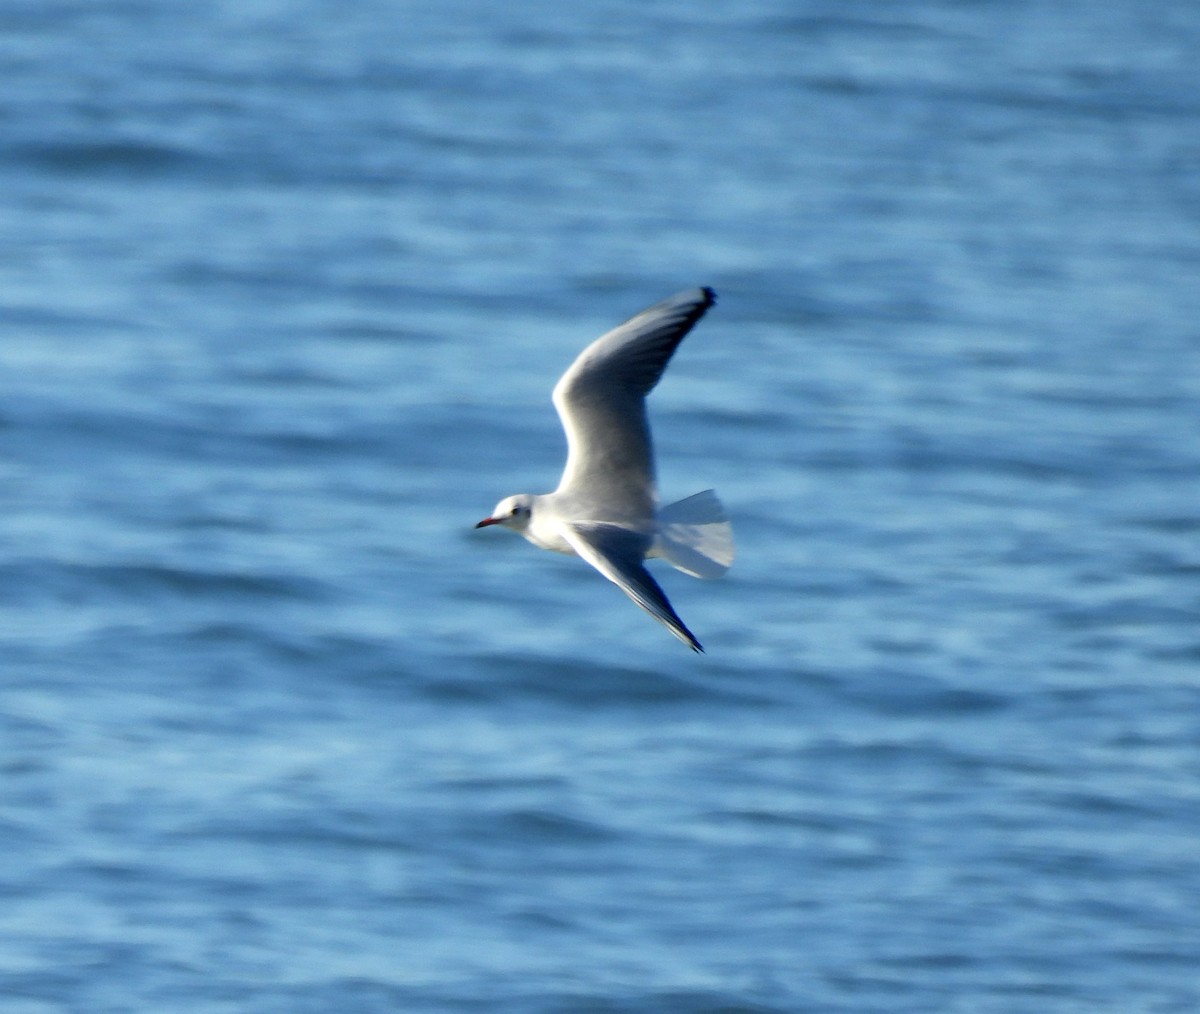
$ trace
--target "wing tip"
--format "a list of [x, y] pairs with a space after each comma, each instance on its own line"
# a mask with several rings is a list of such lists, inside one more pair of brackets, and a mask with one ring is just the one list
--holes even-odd
[[675, 622], [668, 622], [664, 621], [670, 630], [694, 652], [702, 654], [706, 651], [693, 633], [688, 629], [676, 615], [674, 618]]
[[700, 287], [704, 297], [704, 304], [706, 308], [710, 307], [716, 303], [717, 299], [717, 295], [714, 289], [710, 286], [705, 285]]

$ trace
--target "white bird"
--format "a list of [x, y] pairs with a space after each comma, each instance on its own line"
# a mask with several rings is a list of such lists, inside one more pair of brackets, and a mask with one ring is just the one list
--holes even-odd
[[546, 495], [520, 494], [505, 498], [476, 528], [499, 525], [512, 529], [541, 548], [580, 556], [696, 652], [704, 650], [643, 564], [650, 557], [663, 557], [675, 567], [697, 578], [716, 578], [725, 573], [734, 558], [731, 524], [712, 489], [658, 509], [652, 445], [644, 398], [655, 387], [679, 343], [716, 300], [712, 288], [687, 289], [643, 311], [587, 346], [557, 383], [552, 398], [567, 436], [568, 458], [558, 489]]

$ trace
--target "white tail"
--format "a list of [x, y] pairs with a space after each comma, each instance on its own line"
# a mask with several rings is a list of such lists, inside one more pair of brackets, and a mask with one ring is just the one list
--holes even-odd
[[732, 527], [722, 505], [713, 490], [706, 490], [662, 508], [658, 511], [659, 531], [650, 555], [662, 557], [675, 567], [695, 577], [707, 579], [719, 578], [727, 571], [734, 558]]

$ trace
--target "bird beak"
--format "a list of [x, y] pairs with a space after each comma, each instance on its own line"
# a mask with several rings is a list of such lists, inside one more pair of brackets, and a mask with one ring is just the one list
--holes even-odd
[[501, 519], [493, 517], [488, 517], [478, 522], [474, 527], [477, 529], [500, 523]]

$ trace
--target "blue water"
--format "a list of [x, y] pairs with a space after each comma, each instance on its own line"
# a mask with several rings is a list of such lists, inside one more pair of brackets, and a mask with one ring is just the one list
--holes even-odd
[[[129, 1012], [1189, 1012], [1200, 1009], [1200, 10], [1193, 2], [739, 2], [164, 3], [151, 0], [8, 0], [0, 10], [0, 1009], [6, 1014]], [[549, 388], [584, 343], [652, 301], [698, 283], [715, 286], [720, 301], [682, 347], [651, 403], [665, 497], [716, 487], [734, 516], [740, 558], [721, 583], [657, 571], [672, 601], [709, 652], [695, 657], [586, 566], [474, 525], [503, 494], [553, 489], [564, 454]]]

